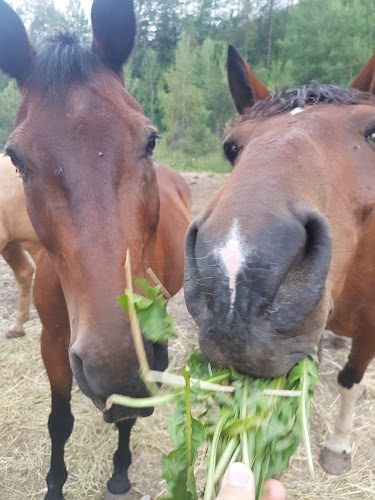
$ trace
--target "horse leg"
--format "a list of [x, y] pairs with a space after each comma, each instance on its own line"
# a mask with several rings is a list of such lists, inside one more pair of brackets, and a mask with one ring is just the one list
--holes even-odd
[[338, 376], [338, 380], [340, 396], [340, 410], [335, 422], [335, 427], [334, 432], [327, 441], [320, 455], [320, 462], [322, 466], [328, 473], [336, 475], [342, 475], [349, 471], [351, 467], [351, 448], [350, 434], [353, 428], [353, 418], [354, 406], [358, 398], [363, 393], [363, 388], [360, 384], [366, 369], [368, 365], [375, 356], [375, 337], [370, 336], [372, 332], [365, 331], [368, 335], [363, 334], [353, 339], [351, 350], [348, 360], [343, 369]]
[[50, 467], [46, 480], [48, 488], [45, 500], [63, 500], [62, 488], [67, 478], [67, 472], [64, 461], [64, 446], [72, 431], [74, 419], [71, 410], [70, 405], [72, 382], [72, 372], [69, 360], [68, 351], [70, 339], [70, 328], [68, 314], [64, 297], [59, 280], [52, 262], [47, 254], [43, 253], [37, 267], [34, 286], [34, 301], [43, 326], [41, 338], [41, 353], [50, 383], [52, 404], [48, 422], [48, 427], [52, 445]]
[[17, 338], [25, 335], [23, 324], [29, 320], [30, 306], [31, 291], [34, 269], [33, 265], [29, 261], [25, 252], [17, 242], [9, 242], [3, 250], [2, 255], [13, 271], [18, 284], [19, 293], [16, 318], [14, 323], [10, 328], [6, 334], [6, 338]]
[[127, 419], [116, 424], [119, 433], [118, 446], [113, 458], [114, 470], [112, 477], [108, 482], [106, 491], [104, 495], [104, 500], [126, 500], [130, 499], [130, 490], [131, 486], [128, 477], [128, 469], [131, 463], [131, 454], [129, 446], [130, 436], [131, 430], [136, 420], [137, 419]]
[[65, 444], [72, 432], [74, 419], [71, 410], [70, 405], [72, 382], [72, 373], [69, 361], [68, 352], [68, 347], [64, 342], [60, 342], [50, 336], [45, 329], [42, 330], [41, 347], [43, 360], [45, 365], [50, 382], [51, 387], [52, 405], [48, 421], [48, 428], [52, 444], [50, 468], [46, 478], [48, 490], [45, 500], [63, 500], [62, 488], [67, 478], [67, 472], [64, 461], [64, 448]]

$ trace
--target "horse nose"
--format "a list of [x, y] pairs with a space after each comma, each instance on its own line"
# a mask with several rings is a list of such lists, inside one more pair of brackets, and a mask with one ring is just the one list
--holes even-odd
[[102, 405], [111, 394], [116, 393], [123, 393], [127, 384], [127, 374], [129, 379], [133, 368], [129, 365], [126, 370], [124, 366], [126, 362], [121, 363], [121, 356], [115, 357], [113, 353], [106, 351], [103, 345], [101, 349], [93, 342], [88, 340], [95, 335], [91, 335], [85, 343], [80, 339], [81, 335], [78, 334], [78, 338], [72, 345], [69, 352], [70, 361], [74, 376], [82, 392], [96, 403]]
[[312, 210], [297, 210], [285, 218], [275, 217], [267, 221], [265, 230], [251, 231], [249, 221], [234, 220], [231, 227], [223, 239], [217, 241], [216, 235], [219, 231], [209, 219], [202, 227], [192, 224], [188, 231], [185, 242], [185, 295], [188, 308], [192, 315], [202, 317], [205, 309], [220, 321], [231, 318], [234, 309], [245, 322], [254, 317], [271, 315], [277, 312], [283, 329], [289, 328], [291, 322], [297, 321], [297, 316], [302, 317], [318, 303], [323, 292], [331, 258], [331, 237], [328, 224], [320, 214]]
[[207, 218], [201, 226], [196, 223], [190, 227], [185, 242], [185, 263], [186, 275], [184, 284], [185, 298], [188, 309], [199, 326], [200, 346], [203, 354], [213, 365], [224, 366], [232, 365], [237, 370], [261, 377], [275, 377], [286, 373], [292, 366], [310, 353], [319, 341], [328, 317], [328, 301], [325, 285], [330, 264], [332, 242], [328, 224], [322, 216], [313, 210], [301, 210], [281, 215], [266, 214], [266, 218], [255, 220], [242, 218], [234, 221], [224, 237], [218, 239], [224, 221]]
[[93, 399], [96, 404], [104, 407], [104, 404], [109, 394], [105, 387], [97, 387], [100, 385], [100, 381], [96, 379], [95, 375], [93, 376], [90, 364], [86, 357], [85, 362], [83, 360], [85, 357], [77, 345], [73, 344], [69, 352], [69, 356], [70, 362], [74, 376], [80, 389], [85, 395], [91, 399]]
[[[98, 345], [93, 338], [105, 337], [105, 335], [98, 336], [98, 332], [78, 332], [77, 337], [69, 349], [69, 358], [74, 376], [81, 391], [102, 409], [108, 397], [114, 393], [127, 395], [133, 397], [145, 397], [149, 394], [139, 375], [139, 365], [133, 349], [127, 344], [122, 345], [120, 341], [121, 337], [115, 338], [109, 338], [107, 343], [103, 342]], [[151, 343], [146, 343], [145, 348], [151, 367], [156, 356]], [[163, 357], [163, 370], [165, 362]], [[126, 336], [123, 332], [122, 338]]]

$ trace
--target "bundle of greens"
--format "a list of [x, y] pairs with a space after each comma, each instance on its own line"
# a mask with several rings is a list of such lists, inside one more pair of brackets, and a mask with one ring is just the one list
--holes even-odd
[[[170, 415], [168, 423], [169, 435], [175, 447], [170, 453], [162, 458], [162, 477], [166, 480], [168, 493], [164, 500], [197, 500], [199, 496], [197, 491], [194, 469], [200, 447], [207, 443], [208, 464], [204, 500], [214, 500], [220, 480], [227, 466], [235, 460], [243, 461], [253, 469], [256, 486], [256, 499], [260, 500], [263, 481], [288, 466], [290, 458], [302, 440], [305, 447], [309, 469], [313, 475], [313, 468], [309, 438], [310, 399], [313, 395], [313, 385], [319, 384], [317, 372], [317, 356], [313, 354], [299, 363], [285, 376], [267, 380], [242, 375], [232, 369], [215, 370], [197, 351], [186, 355], [186, 365], [181, 371], [181, 376], [149, 372], [145, 376], [145, 381], [164, 382], [168, 384], [168, 392], [155, 395], [155, 383], [152, 387], [153, 398], [135, 399], [113, 394], [108, 400], [108, 406], [119, 404], [130, 407], [151, 407], [171, 402], [175, 404], [175, 411]], [[150, 289], [146, 281], [135, 280], [138, 287], [142, 290], [143, 296], [135, 294], [130, 286], [118, 300], [127, 313], [132, 317], [132, 311], [137, 316], [145, 336], [154, 342], [163, 342], [174, 336], [173, 321], [166, 312], [166, 303], [160, 292], [160, 286]], [[169, 384], [178, 386], [171, 390]]]

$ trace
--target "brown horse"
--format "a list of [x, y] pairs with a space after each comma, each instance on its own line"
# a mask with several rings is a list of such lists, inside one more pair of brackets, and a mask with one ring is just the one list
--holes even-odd
[[185, 247], [185, 296], [188, 308], [200, 328], [200, 345], [206, 357], [218, 366], [230, 364], [241, 371], [262, 377], [272, 377], [287, 373], [294, 364], [309, 354], [320, 341], [326, 325], [340, 335], [353, 338], [352, 347], [348, 361], [338, 378], [342, 401], [334, 435], [329, 440], [321, 456], [322, 465], [331, 473], [342, 474], [350, 468], [350, 438], [353, 405], [360, 392], [359, 384], [368, 365], [375, 355], [375, 113], [373, 93], [375, 89], [375, 53], [349, 89], [315, 83], [273, 95], [256, 78], [233, 46], [228, 51], [228, 73], [230, 90], [240, 116], [229, 125], [224, 139], [224, 151], [233, 168], [231, 175], [188, 230]]
[[[136, 416], [151, 414], [151, 409], [136, 411], [116, 406], [106, 412], [104, 403], [110, 394], [119, 393], [137, 397], [146, 395], [147, 391], [141, 380], [128, 320], [115, 300], [125, 287], [124, 266], [126, 251], [130, 249], [134, 275], [145, 278], [147, 268], [151, 267], [172, 295], [181, 288], [183, 277], [183, 240], [189, 221], [190, 200], [189, 189], [181, 177], [166, 166], [155, 166], [152, 158], [157, 132], [136, 101], [124, 90], [122, 68], [132, 49], [135, 35], [134, 9], [132, 0], [95, 0], [92, 9], [93, 44], [91, 48], [82, 47], [73, 35], [61, 33], [44, 41], [36, 52], [30, 44], [22, 21], [4, 1], [0, 0], [0, 68], [17, 80], [22, 93], [22, 100], [15, 119], [15, 126], [5, 149], [23, 178], [28, 212], [37, 234], [47, 251], [40, 258], [35, 278], [34, 299], [43, 326], [41, 348], [52, 391], [52, 409], [49, 419], [49, 429], [52, 441], [51, 467], [47, 476], [48, 500], [63, 499], [62, 488], [67, 476], [64, 460], [64, 445], [72, 431], [73, 421], [70, 406], [70, 397], [73, 373], [80, 388], [102, 412], [106, 422], [115, 422], [119, 430], [119, 445], [114, 457], [114, 473], [107, 486], [107, 498], [124, 499], [130, 488], [127, 471], [130, 464], [129, 437]], [[167, 362], [167, 347], [144, 342], [150, 365], [163, 370]]]
[[25, 335], [23, 324], [29, 320], [31, 290], [34, 273], [34, 268], [27, 256], [26, 251], [30, 254], [36, 264], [42, 246], [32, 226], [27, 212], [23, 184], [9, 158], [3, 156], [0, 160], [0, 253], [12, 269], [18, 283], [19, 295], [15, 321], [6, 334], [6, 338], [15, 338]]

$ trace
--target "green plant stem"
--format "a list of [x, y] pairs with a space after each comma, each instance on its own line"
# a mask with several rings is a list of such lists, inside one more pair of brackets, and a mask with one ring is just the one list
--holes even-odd
[[158, 396], [146, 398], [134, 398], [122, 395], [114, 394], [110, 396], [107, 400], [107, 410], [114, 404], [120, 405], [133, 408], [147, 408], [161, 405], [166, 403], [175, 401], [180, 397], [183, 392], [183, 387], [181, 390], [177, 391], [167, 394]]
[[214, 485], [220, 480], [223, 475], [225, 470], [230, 462], [234, 452], [235, 452], [239, 442], [239, 438], [237, 436], [230, 439], [226, 446], [225, 450], [221, 456], [217, 464], [214, 474]]
[[157, 396], [159, 390], [157, 384], [152, 382], [148, 382], [147, 377], [150, 369], [145, 349], [140, 326], [134, 305], [133, 290], [132, 276], [130, 254], [129, 247], [126, 254], [125, 269], [125, 282], [127, 290], [125, 292], [128, 298], [129, 310], [129, 318], [134, 345], [137, 357], [140, 367], [140, 375], [147, 388], [152, 396]]
[[191, 452], [192, 430], [192, 421], [190, 403], [190, 367], [186, 366], [184, 371], [185, 385], [185, 398], [186, 420], [186, 429], [187, 451], [187, 468], [191, 467]]
[[227, 420], [230, 416], [230, 411], [228, 408], [227, 411], [223, 411], [219, 419], [215, 429], [212, 441], [209, 455], [209, 459], [205, 492], [204, 496], [204, 500], [212, 500], [213, 495], [214, 491], [214, 477], [216, 461], [217, 451], [219, 443], [220, 436], [224, 425]]
[[[247, 403], [248, 395], [249, 381], [249, 377], [246, 376], [244, 382], [242, 398], [242, 404], [240, 414], [240, 419], [245, 419], [247, 415]], [[248, 443], [247, 432], [245, 431], [241, 433], [242, 457], [243, 462], [250, 468], [249, 454]]]
[[303, 442], [306, 453], [306, 457], [309, 470], [313, 479], [315, 476], [314, 467], [313, 463], [311, 447], [309, 432], [309, 423], [307, 413], [307, 405], [309, 405], [308, 396], [307, 380], [308, 376], [307, 370], [306, 361], [304, 361], [303, 370], [303, 378], [302, 393], [300, 398], [301, 400], [300, 402], [302, 418], [302, 434]]
[[205, 382], [215, 383], [219, 384], [221, 382], [229, 378], [230, 376], [230, 372], [228, 369], [227, 372], [222, 373], [218, 375], [214, 375], [208, 378], [204, 379]]

